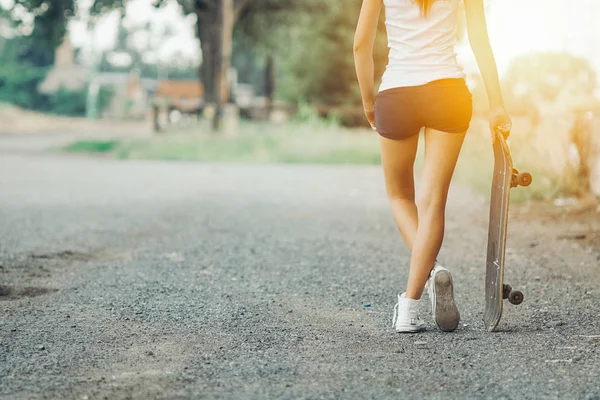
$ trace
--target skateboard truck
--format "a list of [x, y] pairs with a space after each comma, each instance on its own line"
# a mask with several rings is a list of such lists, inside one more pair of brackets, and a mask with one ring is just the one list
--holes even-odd
[[[532, 182], [532, 177], [530, 173], [526, 172], [520, 173], [517, 169], [513, 168], [512, 172], [511, 181], [511, 189], [520, 186], [525, 187], [529, 186]], [[518, 305], [522, 303], [524, 299], [523, 293], [517, 290], [513, 290], [512, 286], [507, 284], [503, 284], [503, 299], [508, 299], [510, 303], [514, 305]]]
[[532, 177], [530, 173], [526, 172], [520, 173], [517, 169], [513, 168], [513, 171], [511, 179], [511, 188], [514, 188], [520, 186], [525, 187], [529, 186], [532, 182]]
[[[530, 173], [526, 172], [520, 173], [517, 169], [513, 168], [512, 172], [511, 181], [511, 189], [520, 186], [525, 187], [529, 186], [532, 182], [532, 177]], [[518, 305], [522, 303], [524, 299], [523, 293], [517, 290], [513, 290], [512, 286], [507, 284], [503, 284], [503, 299], [508, 299], [510, 303], [514, 305]]]
[[524, 297], [523, 293], [517, 290], [513, 290], [512, 286], [507, 284], [503, 284], [503, 299], [508, 299], [510, 303], [514, 305], [518, 305], [522, 303], [524, 299]]

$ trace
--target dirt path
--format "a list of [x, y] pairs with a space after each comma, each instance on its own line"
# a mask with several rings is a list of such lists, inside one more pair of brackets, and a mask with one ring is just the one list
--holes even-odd
[[110, 133], [118, 133], [125, 135], [133, 133], [138, 134], [149, 134], [152, 130], [151, 122], [147, 121], [121, 120], [109, 120], [105, 119], [91, 120], [81, 117], [82, 118], [67, 117], [24, 110], [7, 104], [0, 104], [0, 135], [11, 135], [15, 136], [67, 134], [94, 135]]
[[[507, 306], [499, 334], [482, 331], [484, 272], [487, 210], [484, 199], [457, 185], [451, 191], [445, 244], [440, 259], [454, 271], [457, 296], [463, 319], [457, 332], [445, 335], [432, 327], [420, 335], [397, 335], [390, 327], [395, 295], [405, 282], [409, 257], [390, 218], [379, 168], [371, 167], [260, 166], [138, 162], [3, 154], [0, 158], [0, 393], [2, 399], [51, 399], [318, 398], [552, 398], [600, 399], [600, 295], [599, 250], [597, 244], [597, 212], [581, 218], [580, 225], [538, 218], [528, 208], [516, 207], [511, 218], [506, 279], [525, 293], [525, 302], [520, 307]], [[586, 231], [586, 241], [568, 236]], [[424, 301], [423, 312], [431, 325], [431, 319]]]

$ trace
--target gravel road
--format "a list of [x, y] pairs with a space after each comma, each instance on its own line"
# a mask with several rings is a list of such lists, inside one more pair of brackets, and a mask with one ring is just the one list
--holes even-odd
[[557, 238], [553, 225], [528, 218], [526, 206], [511, 214], [506, 280], [525, 293], [525, 302], [517, 307], [507, 304], [499, 333], [488, 333], [482, 328], [487, 211], [485, 199], [456, 184], [451, 190], [446, 237], [440, 260], [454, 272], [457, 300], [463, 317], [458, 331], [448, 334], [435, 329], [425, 301], [421, 307], [431, 328], [419, 335], [399, 335], [391, 327], [392, 308], [406, 280], [409, 254], [401, 242], [389, 212], [379, 167], [321, 166], [219, 165], [186, 163], [122, 162], [107, 159], [2, 153], [0, 157], [0, 398], [5, 399], [420, 399], [424, 398], [465, 399], [600, 399], [600, 254], [568, 238]]

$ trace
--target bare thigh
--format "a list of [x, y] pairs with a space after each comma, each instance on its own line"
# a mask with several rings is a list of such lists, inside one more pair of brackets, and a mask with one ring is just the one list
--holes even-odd
[[398, 198], [410, 200], [414, 200], [414, 164], [418, 145], [419, 135], [415, 135], [408, 138], [400, 140], [393, 140], [380, 136], [380, 142], [383, 168], [384, 172], [387, 193], [390, 198]]
[[417, 204], [419, 212], [424, 211], [433, 205], [441, 206], [445, 205], [450, 184], [461, 149], [465, 137], [465, 133], [448, 133], [435, 130], [430, 128], [425, 128], [425, 147], [424, 166], [420, 182], [421, 182]]

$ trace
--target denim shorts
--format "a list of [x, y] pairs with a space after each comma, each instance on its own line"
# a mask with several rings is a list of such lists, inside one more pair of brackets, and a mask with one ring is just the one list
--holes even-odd
[[448, 133], [463, 133], [468, 130], [472, 116], [472, 95], [463, 79], [457, 78], [452, 78], [433, 81], [424, 85], [393, 88], [379, 92], [376, 97], [375, 108], [375, 124], [378, 132], [381, 136], [391, 139], [405, 139], [418, 134], [423, 126]]

